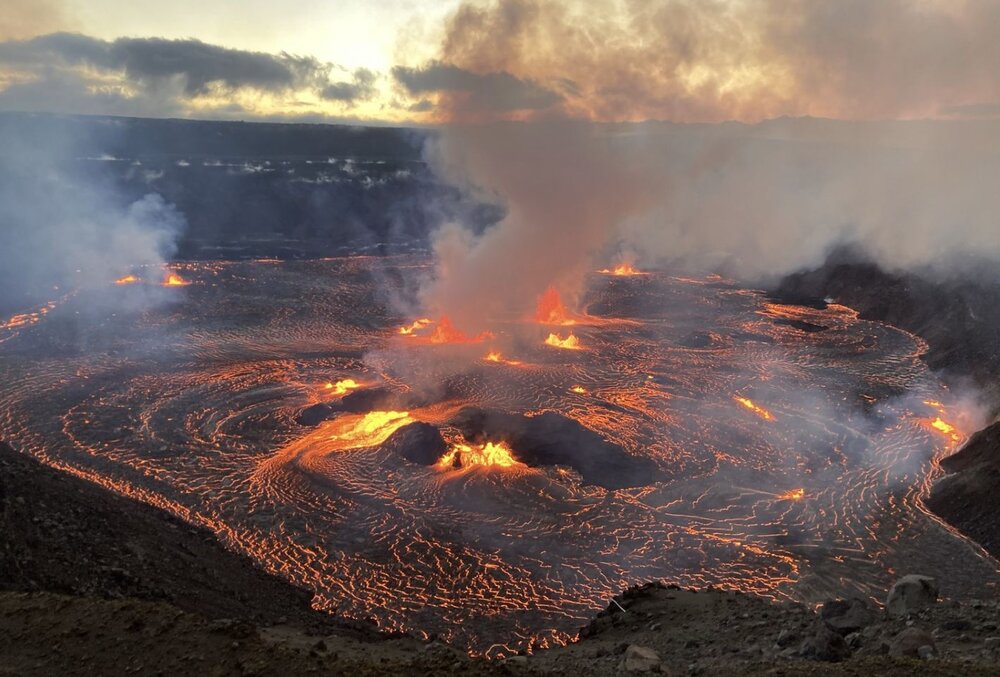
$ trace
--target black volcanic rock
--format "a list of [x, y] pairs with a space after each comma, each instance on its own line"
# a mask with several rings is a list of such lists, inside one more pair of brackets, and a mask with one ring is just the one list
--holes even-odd
[[299, 425], [308, 426], [315, 426], [331, 417], [334, 413], [333, 408], [326, 404], [320, 403], [306, 408], [299, 413], [295, 420]]
[[1000, 421], [971, 436], [966, 445], [955, 454], [942, 460], [941, 466], [951, 474], [936, 482], [926, 503], [930, 509], [975, 540], [995, 557], [1000, 557], [1000, 520], [996, 519], [1000, 511]]
[[379, 410], [407, 408], [401, 396], [386, 388], [366, 388], [348, 393], [338, 401], [315, 404], [302, 410], [296, 419], [297, 424], [307, 426], [315, 426], [341, 413], [366, 413]]
[[466, 407], [459, 411], [451, 422], [470, 440], [504, 440], [510, 444], [519, 460], [530, 466], [564, 465], [578, 471], [585, 482], [612, 489], [649, 485], [662, 478], [662, 474], [652, 460], [632, 456], [616, 445], [576, 421], [553, 412], [532, 416]]
[[790, 326], [801, 331], [808, 333], [815, 333], [827, 330], [829, 327], [800, 320], [782, 318], [774, 320], [774, 323], [778, 325]]
[[411, 462], [423, 465], [432, 465], [438, 461], [447, 449], [447, 445], [436, 426], [423, 422], [416, 422], [397, 429], [382, 445], [394, 453]]
[[780, 302], [816, 307], [814, 300], [828, 298], [857, 310], [862, 319], [885, 322], [917, 334], [928, 342], [929, 349], [923, 358], [930, 368], [944, 371], [953, 376], [970, 377], [993, 398], [995, 405], [1000, 405], [1000, 283], [991, 277], [968, 274], [961, 278], [936, 280], [909, 272], [887, 272], [874, 263], [835, 252], [825, 264], [817, 269], [795, 273], [784, 278], [771, 295]]

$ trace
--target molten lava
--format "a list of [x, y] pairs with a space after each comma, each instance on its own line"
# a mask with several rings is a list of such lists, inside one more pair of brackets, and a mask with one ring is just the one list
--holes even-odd
[[550, 333], [545, 340], [544, 343], [549, 346], [563, 349], [576, 350], [581, 350], [582, 348], [578, 339], [574, 334], [570, 333], [565, 339], [554, 333]]
[[352, 390], [360, 388], [362, 386], [353, 379], [347, 378], [349, 379], [343, 379], [334, 383], [333, 382], [329, 382], [324, 385], [324, 389], [331, 392], [334, 395], [342, 395]]
[[949, 437], [956, 442], [960, 440], [961, 436], [953, 425], [945, 421], [941, 417], [937, 417], [932, 421], [930, 422], [930, 426], [939, 432]]
[[168, 273], [165, 277], [162, 283], [163, 286], [186, 286], [192, 284], [176, 273]]
[[489, 332], [484, 332], [474, 337], [469, 336], [463, 332], [455, 328], [448, 317], [443, 315], [438, 321], [434, 330], [428, 337], [431, 343], [439, 344], [450, 343], [475, 343], [480, 342], [492, 336]]
[[485, 444], [471, 445], [460, 443], [454, 443], [450, 448], [438, 461], [436, 465], [440, 469], [463, 468], [475, 466], [507, 468], [522, 465], [514, 456], [509, 446], [503, 442], [486, 442]]
[[578, 394], [587, 394], [587, 390], [583, 387], [578, 385], [575, 385], [570, 388], [571, 392]]
[[139, 278], [134, 275], [130, 274], [119, 278], [115, 280], [114, 284], [119, 285], [124, 285], [133, 284], [139, 282]]
[[555, 288], [550, 286], [539, 298], [536, 309], [535, 320], [540, 323], [547, 324], [570, 325], [575, 324], [575, 320], [571, 318], [561, 300], [559, 293]]
[[635, 276], [646, 275], [647, 273], [638, 270], [629, 263], [622, 263], [612, 269], [603, 269], [597, 272], [604, 274], [618, 276]]
[[415, 421], [408, 412], [392, 411], [373, 411], [363, 415], [345, 415], [336, 419], [331, 427], [331, 433], [328, 439], [335, 442], [337, 450], [343, 450], [370, 447], [380, 444], [390, 437], [396, 430]]
[[784, 493], [779, 495], [778, 498], [781, 500], [785, 500], [798, 501], [804, 498], [805, 492], [803, 488], [798, 488]]
[[734, 399], [743, 406], [756, 414], [763, 419], [769, 421], [773, 421], [774, 417], [772, 413], [756, 404], [751, 399], [740, 397], [735, 397]]

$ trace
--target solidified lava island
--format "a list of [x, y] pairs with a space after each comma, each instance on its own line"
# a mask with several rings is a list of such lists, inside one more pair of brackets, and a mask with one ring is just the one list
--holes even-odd
[[[487, 332], [466, 336], [445, 317], [405, 317], [392, 310], [384, 286], [401, 271], [429, 266], [421, 256], [344, 257], [303, 262], [251, 261], [178, 264], [152, 282], [171, 298], [137, 316], [106, 313], [81, 338], [72, 319], [89, 308], [87, 291], [11, 319], [0, 327], [0, 438], [51, 465], [154, 505], [216, 533], [222, 541], [314, 595], [314, 605], [343, 619], [371, 619], [384, 629], [442, 638], [476, 655], [496, 656], [567, 642], [624, 587], [654, 579], [691, 587], [717, 586], [810, 603], [836, 597], [881, 597], [901, 570], [948, 577], [952, 594], [977, 595], [999, 582], [993, 563], [966, 539], [928, 513], [921, 503], [940, 471], [935, 463], [964, 440], [950, 416], [950, 394], [919, 359], [928, 347], [920, 338], [834, 304], [784, 305], [720, 277], [686, 278], [626, 267], [592, 272], [576, 310], [568, 311], [554, 290], [540, 296], [535, 314], [494, 319]], [[148, 283], [124, 277], [107, 285], [124, 303]]]

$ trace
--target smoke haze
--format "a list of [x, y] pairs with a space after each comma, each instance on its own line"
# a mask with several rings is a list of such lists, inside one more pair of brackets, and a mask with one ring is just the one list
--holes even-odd
[[[79, 141], [69, 136], [17, 137], [14, 127], [4, 127], [0, 140], [0, 286], [0, 308], [18, 310], [79, 288], [106, 288], [117, 278], [140, 268], [154, 267], [156, 283], [163, 277], [158, 267], [173, 253], [176, 239], [185, 223], [183, 216], [154, 192], [132, 202], [120, 195], [109, 180], [73, 168], [74, 149]], [[136, 293], [130, 301], [140, 301]]]

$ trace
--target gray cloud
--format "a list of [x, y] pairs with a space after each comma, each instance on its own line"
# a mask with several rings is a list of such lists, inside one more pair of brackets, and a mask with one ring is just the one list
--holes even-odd
[[446, 63], [433, 62], [421, 68], [395, 67], [392, 71], [394, 78], [412, 95], [431, 93], [442, 93], [462, 96], [465, 110], [503, 112], [521, 110], [538, 110], [547, 108], [561, 101], [562, 96], [530, 80], [520, 79], [506, 72], [474, 73]]
[[[159, 38], [119, 38], [111, 42], [76, 33], [54, 33], [25, 40], [0, 41], [0, 85], [5, 78], [8, 86], [0, 92], [0, 107], [10, 109], [138, 115], [183, 115], [190, 110], [188, 103], [197, 97], [251, 91], [296, 98], [301, 92], [310, 92], [324, 100], [349, 104], [375, 96], [377, 73], [361, 68], [352, 72], [314, 58], [281, 53], [273, 54], [227, 48], [192, 39], [174, 40]], [[199, 111], [223, 115], [229, 110], [241, 115], [249, 112], [233, 106], [206, 108], [211, 102], [199, 101]], [[296, 101], [296, 114], [304, 113]]]
[[111, 42], [73, 33], [55, 33], [26, 40], [0, 43], [0, 63], [37, 69], [56, 67], [88, 66], [100, 70], [124, 72], [131, 81], [148, 84], [179, 77], [183, 79], [184, 92], [189, 96], [204, 93], [213, 83], [230, 88], [249, 87], [262, 90], [277, 91], [316, 84], [325, 80], [330, 67], [310, 57], [296, 57], [286, 53], [272, 54], [232, 49], [209, 44], [196, 40], [168, 40], [160, 38], [120, 38]]
[[353, 81], [344, 81], [332, 83], [323, 88], [321, 92], [322, 99], [347, 102], [371, 98], [375, 91], [374, 86], [376, 75], [372, 70], [360, 68], [353, 73]]

